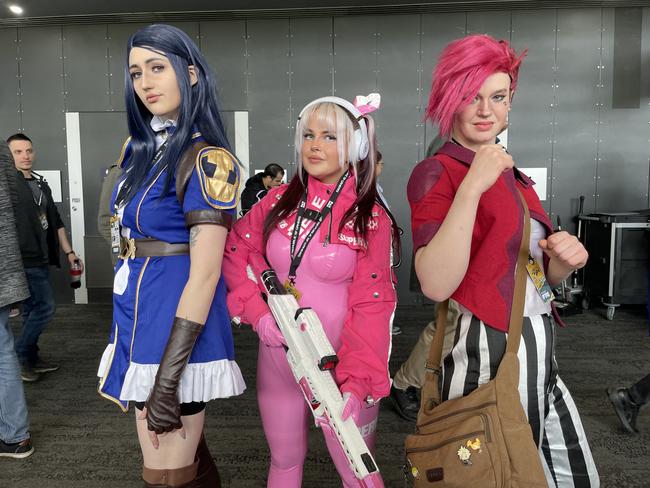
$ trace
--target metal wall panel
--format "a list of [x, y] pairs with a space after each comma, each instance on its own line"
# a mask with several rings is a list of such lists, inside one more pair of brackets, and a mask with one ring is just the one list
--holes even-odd
[[650, 146], [648, 142], [648, 122], [650, 118], [650, 110], [647, 100], [641, 103], [639, 109], [613, 108], [614, 14], [614, 9], [603, 9], [602, 79], [600, 117], [599, 146], [597, 166], [596, 211], [610, 211], [634, 210], [648, 207], [648, 157], [650, 153]]
[[498, 39], [510, 40], [511, 24], [511, 12], [505, 11], [498, 11], [478, 12], [474, 11], [467, 14], [467, 34], [487, 34]]
[[379, 181], [385, 196], [398, 223], [405, 231], [402, 240], [403, 265], [398, 269], [398, 283], [404, 283], [399, 289], [399, 297], [404, 300], [411, 298], [408, 289], [412, 244], [410, 228], [410, 212], [405, 191], [411, 171], [421, 158], [421, 146], [423, 130], [421, 120], [420, 91], [420, 16], [401, 16], [397, 17], [377, 17], [377, 88], [382, 97], [381, 108], [373, 114], [377, 123], [377, 137], [378, 145], [383, 155], [384, 166]]
[[601, 9], [581, 9], [579, 10], [564, 10], [558, 13], [557, 36], [557, 112], [554, 142], [554, 158], [551, 178], [551, 213], [561, 215], [563, 222], [569, 222], [577, 213], [579, 195], [585, 195], [585, 212], [593, 212], [595, 204], [596, 161], [598, 149], [598, 127], [600, 87]]
[[3, 139], [15, 132], [21, 127], [19, 87], [19, 70], [17, 43], [17, 29], [12, 28], [10, 29], [0, 29], [0, 64], [3, 68], [0, 72], [0, 136]]
[[[64, 107], [61, 27], [47, 28], [27, 28], [19, 30], [19, 48], [21, 85], [22, 129], [33, 140], [35, 155], [34, 169], [61, 170], [62, 198], [63, 202], [56, 205], [64, 221], [69, 227], [69, 199]], [[52, 283], [58, 301], [71, 302], [73, 296], [68, 285], [67, 267], [65, 263], [60, 271], [52, 267]]]
[[285, 166], [292, 156], [291, 141], [292, 137], [289, 107], [289, 20], [247, 21], [248, 77], [248, 101], [250, 128], [250, 158], [251, 168], [262, 168], [273, 161]]
[[224, 21], [222, 22], [204, 22], [200, 24], [201, 40], [201, 49], [209, 64], [216, 74], [220, 106], [222, 110], [247, 110], [246, 85], [246, 25], [244, 21]]
[[147, 24], [109, 24], [107, 28], [108, 60], [110, 95], [111, 110], [120, 111], [125, 111], [124, 95], [125, 81], [125, 72], [127, 45], [128, 40], [131, 35]]
[[334, 55], [333, 59], [334, 73], [334, 94], [341, 97], [352, 101], [356, 95], [366, 95], [377, 90], [377, 37], [376, 32], [377, 18], [373, 16], [366, 16], [362, 17], [350, 17], [334, 18]]
[[291, 52], [290, 61], [291, 68], [290, 89], [290, 101], [291, 105], [290, 118], [290, 131], [291, 157], [286, 161], [289, 177], [295, 174], [295, 149], [293, 145], [293, 135], [295, 130], [297, 117], [304, 106], [310, 101], [316, 98], [332, 95], [333, 83], [332, 18], [324, 19], [291, 19], [290, 24], [290, 48]]
[[642, 32], [641, 55], [641, 81], [640, 85], [641, 93], [641, 106], [649, 106], [650, 102], [650, 7], [643, 8], [642, 21]]
[[103, 25], [96, 25], [92, 26], [63, 26], [63, 47], [65, 99], [66, 112], [110, 110], [110, 88], [108, 66], [107, 27]]
[[[508, 137], [508, 147], [515, 160], [515, 164], [521, 167], [547, 167], [547, 184], [550, 180], [551, 171], [553, 128], [555, 120], [555, 76], [556, 10], [540, 10], [538, 11], [514, 11], [512, 17], [512, 45], [518, 53], [528, 48], [528, 52], [522, 63], [517, 86], [509, 118]], [[550, 194], [547, 190], [546, 201], [542, 202], [548, 212], [550, 204]]]
[[80, 114], [80, 129], [81, 151], [83, 166], [83, 184], [86, 256], [93, 256], [86, 264], [86, 284], [88, 288], [112, 286], [113, 274], [110, 258], [110, 249], [108, 244], [100, 235], [97, 225], [97, 217], [101, 188], [106, 169], [116, 162], [119, 156], [123, 143], [128, 135], [126, 123], [126, 114], [122, 112], [95, 112]]
[[[423, 114], [426, 109], [431, 89], [432, 73], [441, 52], [446, 45], [453, 40], [463, 37], [466, 33], [467, 17], [466, 13], [445, 13], [443, 14], [432, 14], [422, 15], [421, 66], [422, 73], [421, 88], [421, 104], [423, 108]], [[428, 123], [425, 126], [425, 138], [423, 148], [423, 158], [428, 147], [438, 134], [437, 128]]]
[[[641, 54], [643, 8], [633, 7], [635, 8], [615, 8], [614, 13], [614, 23], [613, 30], [614, 36], [613, 59], [613, 93], [612, 108], [640, 108]], [[604, 17], [611, 17], [611, 11], [603, 10]], [[611, 27], [608, 31], [612, 31]]]

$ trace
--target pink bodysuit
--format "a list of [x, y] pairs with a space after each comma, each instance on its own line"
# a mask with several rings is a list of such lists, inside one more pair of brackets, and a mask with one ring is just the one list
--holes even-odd
[[[358, 238], [349, 224], [338, 231], [344, 212], [355, 202], [354, 179], [349, 178], [333, 209], [331, 227], [328, 216], [309, 245], [296, 274], [296, 288], [301, 292], [300, 305], [312, 307], [318, 315], [340, 361], [335, 370], [335, 379], [341, 391], [353, 393], [360, 399], [372, 398], [375, 405], [364, 402], [357, 424], [369, 448], [373, 450], [378, 410], [378, 400], [388, 394], [390, 386], [388, 365], [391, 343], [391, 325], [396, 303], [394, 277], [391, 266], [391, 221], [383, 209], [376, 204], [365, 240]], [[271, 452], [271, 462], [267, 487], [300, 487], [302, 478], [302, 468], [307, 449], [307, 435], [312, 416], [288, 365], [284, 348], [270, 347], [260, 342], [257, 373], [258, 400], [265, 433]], [[262, 236], [264, 219], [285, 190], [284, 186], [273, 190], [244, 217], [236, 223], [229, 235], [224, 256], [223, 273], [229, 290], [228, 304], [231, 315], [241, 317], [242, 321], [253, 324], [269, 311], [260, 294], [258, 286], [247, 277], [248, 254], [264, 248]], [[264, 249], [267, 259], [283, 282], [287, 278], [290, 264], [290, 238], [296, 218], [294, 212], [273, 230]], [[346, 487], [359, 486], [332, 434], [323, 429], [330, 453]], [[309, 178], [307, 207], [319, 210], [329, 198], [334, 186]], [[303, 229], [298, 247], [314, 222], [308, 221]], [[324, 246], [328, 232], [331, 242]]]

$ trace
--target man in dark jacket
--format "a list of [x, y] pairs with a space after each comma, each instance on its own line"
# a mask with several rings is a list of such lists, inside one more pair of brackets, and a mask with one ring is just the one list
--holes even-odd
[[10, 306], [28, 298], [29, 294], [18, 243], [13, 208], [17, 204], [16, 185], [17, 175], [11, 161], [10, 153], [5, 143], [0, 141], [0, 237], [0, 260], [1, 264], [0, 269], [0, 457], [25, 458], [34, 452], [30, 438], [26, 401], [20, 375], [20, 367], [16, 357], [12, 332], [8, 320]]
[[284, 176], [284, 169], [277, 164], [271, 163], [265, 167], [264, 171], [257, 174], [251, 177], [246, 181], [245, 188], [241, 195], [241, 199], [242, 215], [244, 215], [251, 209], [253, 205], [259, 201], [265, 196], [269, 189], [280, 185]]
[[36, 381], [41, 373], [58, 370], [57, 365], [47, 363], [40, 358], [38, 352], [38, 339], [53, 317], [55, 310], [53, 291], [49, 282], [49, 265], [60, 267], [60, 247], [66, 256], [70, 266], [78, 265], [83, 269], [83, 262], [74, 252], [67, 236], [65, 228], [54, 202], [50, 188], [42, 177], [32, 171], [34, 153], [31, 140], [22, 133], [11, 135], [7, 140], [18, 173], [16, 186], [18, 198], [16, 210], [16, 220], [20, 250], [31, 297], [23, 303], [23, 329], [21, 338], [17, 341], [16, 350], [22, 368], [21, 375], [24, 381]]

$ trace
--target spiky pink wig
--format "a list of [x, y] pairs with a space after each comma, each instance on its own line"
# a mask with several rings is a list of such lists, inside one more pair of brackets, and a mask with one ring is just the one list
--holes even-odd
[[453, 127], [454, 115], [463, 109], [473, 100], [487, 77], [498, 72], [509, 74], [511, 81], [511, 93], [514, 93], [517, 83], [519, 68], [526, 51], [522, 52], [519, 57], [506, 40], [498, 41], [489, 35], [470, 35], [449, 43], [442, 52], [433, 73], [432, 87], [425, 118], [439, 125], [440, 134], [445, 137], [449, 137]]

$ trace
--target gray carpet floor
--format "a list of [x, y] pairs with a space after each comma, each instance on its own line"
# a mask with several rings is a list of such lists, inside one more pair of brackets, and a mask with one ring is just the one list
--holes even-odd
[[[109, 305], [60, 306], [53, 322], [40, 340], [43, 359], [62, 364], [59, 371], [47, 374], [35, 383], [25, 385], [35, 450], [34, 455], [24, 460], [0, 459], [0, 488], [140, 488], [141, 459], [134, 429], [133, 413], [123, 414], [114, 404], [99, 397], [96, 391], [96, 367], [107, 340], [111, 314]], [[613, 321], [606, 321], [602, 309], [567, 318], [569, 327], [559, 330], [557, 353], [561, 374], [579, 408], [604, 487], [638, 488], [650, 486], [650, 408], [642, 411], [639, 419], [640, 435], [632, 436], [623, 432], [605, 395], [605, 387], [634, 382], [650, 371], [650, 346], [645, 308], [619, 308]], [[242, 328], [234, 331], [238, 362], [249, 388], [240, 397], [208, 403], [206, 437], [227, 488], [264, 487], [269, 455], [261, 427], [255, 397], [256, 335]], [[376, 458], [388, 487], [404, 487], [402, 471], [404, 436], [413, 431], [413, 425], [397, 416], [388, 401], [384, 401], [381, 410]], [[394, 337], [391, 372], [406, 359], [421, 330], [433, 313], [432, 306], [403, 306], [398, 309], [395, 322], [404, 332]], [[341, 486], [319, 434], [315, 429], [311, 434], [303, 486], [328, 488]], [[20, 324], [13, 320], [14, 333], [19, 334]]]

